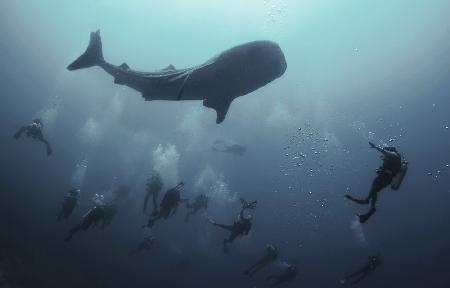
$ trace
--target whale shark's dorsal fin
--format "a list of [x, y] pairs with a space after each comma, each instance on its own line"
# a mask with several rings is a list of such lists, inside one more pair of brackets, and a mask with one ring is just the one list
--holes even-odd
[[119, 67], [124, 70], [128, 70], [131, 68], [128, 66], [129, 65], [125, 63], [125, 62], [123, 63], [119, 66]]
[[216, 123], [219, 124], [224, 121], [224, 120], [229, 109], [231, 103], [233, 99], [225, 99], [221, 98], [223, 99], [217, 100], [207, 99], [203, 100], [203, 106], [210, 108], [215, 109], [217, 114]]
[[166, 67], [167, 68], [162, 69], [162, 71], [165, 71], [176, 70], [175, 66], [171, 64]]

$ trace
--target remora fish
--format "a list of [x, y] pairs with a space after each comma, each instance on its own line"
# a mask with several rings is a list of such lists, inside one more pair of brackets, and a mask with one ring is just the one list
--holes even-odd
[[185, 69], [176, 69], [172, 64], [163, 70], [152, 72], [141, 72], [133, 70], [125, 63], [119, 66], [112, 65], [104, 60], [103, 56], [101, 39], [99, 30], [91, 33], [89, 45], [84, 53], [68, 66], [68, 70], [73, 70], [98, 66], [114, 77], [114, 83], [127, 86], [139, 91], [146, 100], [166, 100], [170, 101], [189, 100], [203, 100], [203, 106], [216, 109], [217, 115], [216, 123], [220, 123], [224, 120], [231, 103], [236, 98], [254, 91], [283, 75], [287, 66], [284, 55], [278, 44], [270, 41], [255, 41], [237, 46], [223, 52], [201, 65]]

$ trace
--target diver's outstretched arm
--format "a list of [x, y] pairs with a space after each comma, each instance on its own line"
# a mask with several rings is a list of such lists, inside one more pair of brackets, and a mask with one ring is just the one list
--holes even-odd
[[27, 130], [28, 126], [24, 126], [20, 128], [14, 135], [14, 137], [16, 140], [20, 138], [20, 137], [23, 133], [24, 132]]

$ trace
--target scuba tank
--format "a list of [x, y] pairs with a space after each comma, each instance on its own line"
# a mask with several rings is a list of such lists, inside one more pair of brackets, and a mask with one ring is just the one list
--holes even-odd
[[397, 190], [399, 189], [406, 174], [408, 169], [408, 162], [403, 160], [402, 163], [400, 170], [397, 174], [393, 179], [391, 183], [391, 187], [393, 190]]

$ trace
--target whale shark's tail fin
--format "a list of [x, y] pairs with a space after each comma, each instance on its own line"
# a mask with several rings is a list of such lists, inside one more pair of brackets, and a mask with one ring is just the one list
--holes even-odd
[[67, 67], [68, 70], [74, 70], [91, 67], [100, 64], [103, 60], [102, 45], [100, 35], [100, 29], [95, 32], [91, 32], [90, 37], [90, 41], [86, 51]]

